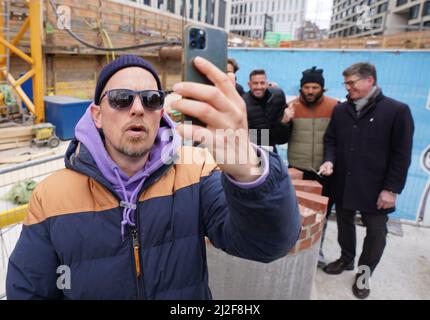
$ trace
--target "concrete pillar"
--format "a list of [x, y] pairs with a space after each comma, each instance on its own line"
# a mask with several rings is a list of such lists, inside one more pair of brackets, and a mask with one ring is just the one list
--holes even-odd
[[219, 12], [219, 0], [215, 0], [214, 13], [214, 25], [217, 26], [218, 26]]
[[247, 260], [231, 256], [211, 246], [207, 246], [207, 252], [209, 275], [209, 284], [214, 299], [237, 300], [307, 300], [311, 298], [312, 287], [314, 282], [317, 266], [319, 247], [319, 241], [310, 249], [301, 251], [296, 254], [287, 256], [271, 263], [267, 264]]
[[231, 20], [232, 2], [232, 0], [227, 0], [226, 5], [226, 9], [227, 7], [225, 14], [225, 30], [228, 32], [230, 32]]
[[201, 7], [199, 9], [201, 12], [201, 17], [200, 21], [202, 22], [206, 22], [205, 20], [206, 14], [206, 10], [207, 0], [202, 0], [201, 3], [202, 1]]
[[193, 15], [192, 19], [198, 21], [198, 10], [199, 12], [198, 0], [192, 0], [190, 1], [194, 1], [193, 6]]
[[181, 15], [181, 10], [180, 12], [181, 5], [183, 0], [176, 0], [175, 3], [175, 14], [180, 15]]
[[302, 227], [299, 238], [287, 256], [270, 263], [266, 264], [230, 256], [208, 243], [207, 248], [207, 255], [209, 275], [209, 283], [214, 299], [238, 300], [293, 299], [310, 299], [316, 273], [321, 237], [325, 221], [325, 213], [327, 209], [328, 198], [321, 196], [322, 186], [316, 181], [303, 180], [303, 173], [294, 169], [289, 169], [289, 174], [296, 192], [300, 210]]

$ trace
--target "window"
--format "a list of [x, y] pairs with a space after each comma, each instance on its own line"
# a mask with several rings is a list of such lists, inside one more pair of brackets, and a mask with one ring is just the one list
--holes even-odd
[[411, 6], [409, 13], [409, 18], [410, 20], [418, 18], [420, 7], [420, 5], [416, 5], [412, 7]]
[[388, 2], [386, 2], [384, 3], [379, 5], [378, 8], [377, 13], [379, 14], [387, 11], [388, 7]]
[[396, 6], [401, 6], [407, 3], [407, 0], [397, 0]]
[[377, 29], [381, 28], [382, 26], [382, 17], [378, 18], [373, 21], [373, 27]]
[[430, 1], [426, 1], [424, 4], [422, 16], [426, 16], [430, 15]]

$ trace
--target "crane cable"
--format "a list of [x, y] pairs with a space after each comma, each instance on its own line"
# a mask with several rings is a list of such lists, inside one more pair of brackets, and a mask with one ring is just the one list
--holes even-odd
[[[87, 42], [81, 38], [69, 28], [65, 25], [65, 29], [68, 34], [76, 40], [82, 44], [90, 48], [97, 50], [110, 52], [119, 51], [124, 51], [129, 50], [146, 48], [159, 47], [178, 45], [182, 45], [182, 42], [177, 40], [169, 41], [162, 41], [136, 45], [123, 47], [111, 48], [102, 47], [96, 46]], [[48, 0], [51, 6], [57, 19], [60, 19], [56, 9], [55, 5], [52, 0]]]

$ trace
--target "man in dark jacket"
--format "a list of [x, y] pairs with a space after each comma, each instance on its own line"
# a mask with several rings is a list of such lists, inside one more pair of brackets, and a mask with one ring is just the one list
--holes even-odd
[[283, 122], [284, 114], [288, 106], [286, 100], [284, 92], [280, 88], [270, 87], [264, 69], [251, 71], [248, 85], [251, 90], [243, 95], [247, 109], [248, 125], [251, 130], [251, 141], [260, 145], [272, 147], [276, 154], [276, 144], [283, 144], [287, 142], [291, 130], [289, 125]]
[[405, 104], [384, 96], [377, 84], [376, 68], [369, 63], [357, 63], [346, 69], [343, 73], [345, 80], [344, 84], [348, 92], [347, 101], [336, 106], [324, 138], [324, 162], [320, 169], [323, 175], [333, 175], [335, 188], [334, 192], [338, 231], [338, 239], [341, 249], [341, 258], [329, 265], [323, 270], [330, 274], [338, 274], [346, 270], [353, 270], [356, 246], [356, 237], [354, 219], [356, 212], [360, 213], [367, 232], [362, 251], [358, 264], [359, 269], [352, 290], [358, 298], [365, 298], [370, 294], [369, 279], [381, 258], [386, 244], [388, 213], [395, 211], [396, 197], [403, 191], [411, 158], [411, 154], [414, 125], [409, 107]]
[[[9, 261], [6, 288], [8, 299], [208, 299], [212, 298], [208, 283], [205, 237], [209, 238], [213, 245], [232, 255], [263, 262], [269, 262], [286, 255], [297, 240], [300, 230], [300, 217], [294, 191], [287, 170], [278, 156], [266, 152], [250, 144], [247, 134], [244, 103], [226, 74], [202, 58], [195, 59], [195, 66], [214, 83], [213, 87], [195, 83], [181, 83], [174, 86], [174, 91], [185, 98], [172, 103], [175, 109], [200, 119], [209, 126], [200, 129], [181, 126], [176, 128], [186, 139], [204, 137], [208, 149], [181, 146], [174, 122], [163, 112], [164, 95], [158, 75], [150, 64], [138, 56], [126, 55], [115, 60], [103, 68], [98, 79], [94, 101], [77, 125], [75, 131], [76, 136], [66, 154], [66, 169], [53, 174], [39, 184], [33, 193], [21, 235]], [[243, 135], [224, 145], [225, 136], [219, 129]], [[222, 154], [239, 154], [239, 158], [215, 163], [214, 159], [224, 160]], [[210, 135], [215, 143], [208, 144]]]

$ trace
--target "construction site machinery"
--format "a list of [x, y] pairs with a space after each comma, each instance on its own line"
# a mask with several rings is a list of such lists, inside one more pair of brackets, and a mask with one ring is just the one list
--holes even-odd
[[53, 148], [57, 147], [60, 143], [60, 139], [55, 135], [55, 126], [50, 123], [40, 123], [42, 124], [34, 125], [32, 129], [33, 136], [32, 143], [38, 146], [42, 146], [47, 145], [52, 148]]

